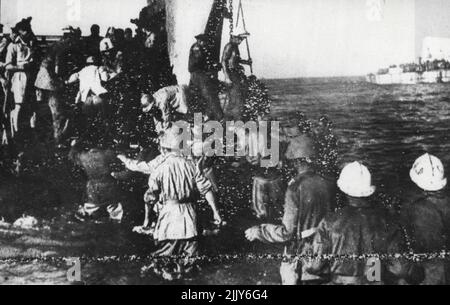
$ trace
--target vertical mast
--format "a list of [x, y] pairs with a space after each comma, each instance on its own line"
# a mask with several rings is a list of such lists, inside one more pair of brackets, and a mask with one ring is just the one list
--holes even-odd
[[195, 43], [195, 36], [201, 33], [204, 33], [210, 36], [210, 45], [211, 59], [220, 62], [221, 45], [223, 28], [224, 12], [224, 8], [227, 2], [226, 0], [166, 0], [168, 44], [170, 58], [171, 62], [174, 67], [173, 71], [177, 77], [179, 84], [189, 84], [190, 76], [188, 70], [189, 54], [191, 46]]

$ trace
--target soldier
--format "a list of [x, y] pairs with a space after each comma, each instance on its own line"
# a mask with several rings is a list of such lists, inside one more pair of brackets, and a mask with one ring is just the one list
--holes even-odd
[[11, 75], [11, 88], [14, 98], [15, 105], [11, 112], [11, 132], [13, 137], [18, 132], [20, 127], [19, 120], [24, 122], [29, 127], [34, 128], [36, 119], [35, 106], [35, 102], [32, 97], [34, 92], [33, 89], [34, 80], [33, 79], [36, 62], [36, 38], [31, 28], [31, 16], [18, 23], [12, 30], [18, 34], [15, 39], [8, 47], [6, 59], [6, 69]]
[[[411, 283], [418, 283], [423, 277], [423, 272], [420, 268], [410, 264], [406, 260], [389, 257], [391, 255], [402, 254], [406, 249], [405, 239], [401, 227], [392, 220], [387, 210], [378, 202], [371, 200], [371, 196], [375, 193], [376, 187], [372, 185], [371, 175], [367, 167], [358, 162], [353, 162], [343, 169], [337, 184], [339, 188], [346, 196], [346, 206], [341, 210], [327, 216], [319, 225], [314, 239], [311, 258], [306, 265], [306, 271], [328, 279], [333, 284], [342, 285], [385, 284], [396, 284], [401, 283], [405, 280]], [[367, 257], [371, 255], [388, 256], [381, 261], [369, 262]], [[379, 270], [370, 271], [370, 267], [378, 268]]]
[[247, 35], [248, 34], [232, 35], [229, 43], [225, 46], [222, 61], [222, 65], [225, 77], [225, 81], [230, 87], [230, 99], [228, 107], [225, 111], [226, 115], [235, 121], [241, 120], [244, 103], [244, 94], [246, 77], [245, 76], [243, 64], [251, 64], [251, 60], [249, 61], [242, 60], [240, 54], [239, 45], [246, 39]]
[[[152, 111], [153, 117], [155, 121], [156, 131], [159, 132], [163, 131], [171, 126], [171, 124], [183, 118], [189, 111], [188, 99], [189, 97], [189, 88], [186, 86], [170, 86], [161, 89], [152, 95], [147, 94], [143, 94], [141, 100], [141, 105], [144, 113], [148, 113]], [[160, 111], [158, 113], [154, 111]]]
[[[417, 159], [410, 172], [410, 177], [417, 187], [419, 191], [419, 195], [407, 201], [402, 207], [402, 217], [403, 223], [407, 231], [412, 248], [415, 253], [437, 253], [450, 248], [450, 205], [443, 163], [436, 157], [429, 154], [425, 154]], [[429, 259], [422, 263], [425, 269], [425, 279], [423, 284], [436, 285], [448, 284], [449, 274], [448, 264], [445, 260], [435, 259]]]
[[66, 47], [66, 42], [62, 41], [57, 43], [50, 48], [41, 63], [39, 71], [35, 82], [37, 102], [47, 102], [51, 112], [53, 124], [53, 131], [54, 139], [57, 144], [61, 143], [65, 136], [67, 131], [69, 122], [65, 104], [62, 98], [63, 82], [59, 73], [63, 71], [59, 67], [64, 64], [61, 60]]
[[154, 255], [157, 256], [170, 256], [175, 257], [179, 256], [194, 257], [198, 255], [198, 247], [197, 214], [195, 208], [199, 194], [204, 196], [211, 208], [213, 212], [215, 222], [218, 226], [223, 222], [217, 207], [216, 202], [211, 183], [207, 180], [193, 161], [183, 156], [178, 152], [179, 148], [179, 133], [173, 128], [166, 131], [162, 137], [160, 142], [163, 158], [162, 162], [153, 172], [150, 177], [149, 184], [149, 189], [146, 195], [146, 202], [160, 202], [162, 206], [159, 215], [154, 235], [154, 237], [158, 244], [158, 249]]
[[[312, 164], [316, 154], [312, 139], [303, 135], [291, 140], [286, 153], [286, 157], [296, 169], [297, 175], [289, 184], [285, 199], [285, 207], [282, 225], [266, 224], [252, 228], [246, 231], [246, 236], [249, 241], [257, 240], [268, 243], [288, 243], [285, 252], [286, 259], [299, 255], [307, 255], [312, 252], [312, 241], [315, 230], [324, 217], [334, 209], [336, 190], [335, 182], [316, 173]], [[282, 279], [284, 285], [296, 285], [301, 281], [305, 283], [316, 283], [321, 281], [321, 277], [307, 273], [300, 262], [283, 262], [280, 270]]]
[[69, 79], [65, 83], [66, 85], [79, 82], [79, 91], [77, 95], [75, 103], [82, 109], [82, 122], [79, 127], [79, 129], [84, 130], [90, 125], [94, 123], [97, 118], [101, 118], [101, 124], [104, 124], [104, 130], [108, 130], [110, 122], [109, 123], [108, 102], [108, 91], [104, 88], [103, 83], [107, 82], [116, 77], [119, 73], [107, 69], [98, 65], [97, 59], [93, 57], [89, 57], [86, 61], [86, 66], [80, 71], [71, 75]]
[[199, 90], [200, 95], [206, 103], [206, 114], [209, 120], [214, 120], [219, 121], [223, 119], [223, 111], [220, 104], [219, 97], [219, 82], [217, 76], [217, 69], [210, 63], [208, 58], [207, 43], [208, 37], [204, 34], [196, 35], [197, 42], [191, 47], [189, 61], [189, 71], [191, 74], [191, 84], [189, 85]]

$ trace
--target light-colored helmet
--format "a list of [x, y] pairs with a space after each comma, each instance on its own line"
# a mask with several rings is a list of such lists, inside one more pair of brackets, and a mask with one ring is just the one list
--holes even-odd
[[447, 179], [445, 178], [444, 167], [441, 161], [436, 157], [427, 153], [417, 159], [414, 164], [410, 172], [410, 176], [412, 180], [417, 186], [426, 191], [438, 191], [443, 189], [447, 184]]
[[352, 197], [362, 198], [369, 197], [375, 193], [376, 187], [372, 185], [372, 181], [371, 174], [367, 167], [363, 165], [359, 162], [354, 162], [344, 167], [342, 171], [339, 179], [337, 183], [340, 190], [346, 194]]

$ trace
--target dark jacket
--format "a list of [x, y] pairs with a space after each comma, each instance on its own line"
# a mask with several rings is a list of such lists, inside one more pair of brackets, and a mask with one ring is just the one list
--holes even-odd
[[440, 192], [423, 192], [413, 199], [403, 204], [402, 209], [402, 221], [407, 232], [410, 243], [413, 251], [417, 253], [427, 253], [450, 249], [450, 198], [444, 190]]
[[[450, 202], [448, 194], [446, 190], [438, 192], [422, 192], [402, 205], [401, 217], [404, 228], [406, 229], [408, 240], [414, 253], [423, 254], [438, 254], [443, 250], [449, 251], [450, 247]], [[450, 276], [450, 265], [447, 260], [437, 259], [426, 259], [421, 263], [425, 268], [426, 275], [423, 284], [448, 284]]]
[[305, 254], [308, 248], [304, 242], [299, 243], [303, 231], [316, 228], [325, 216], [333, 210], [335, 206], [336, 188], [335, 182], [325, 178], [309, 170], [300, 174], [289, 184], [285, 199], [284, 215], [282, 225], [262, 225], [260, 232], [260, 240], [270, 243], [279, 243], [292, 242], [291, 248], [292, 254]]
[[[363, 283], [368, 280], [367, 258], [361, 257], [367, 255], [387, 255], [404, 254], [406, 250], [406, 241], [401, 227], [392, 220], [388, 212], [380, 203], [372, 202], [368, 199], [348, 198], [348, 203], [346, 207], [328, 216], [321, 222], [313, 244], [314, 253], [319, 259], [311, 261], [306, 269], [310, 273], [330, 277], [333, 282], [340, 284], [340, 278], [354, 279], [356, 283]], [[386, 257], [386, 260], [381, 260], [381, 266], [382, 282], [395, 283], [400, 279], [417, 282], [417, 277], [424, 276], [405, 260]], [[331, 256], [331, 260], [324, 259], [324, 256]], [[352, 258], [348, 256], [357, 256]]]

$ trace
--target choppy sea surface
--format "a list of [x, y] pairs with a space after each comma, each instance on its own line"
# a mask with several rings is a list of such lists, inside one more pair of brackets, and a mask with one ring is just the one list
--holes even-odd
[[339, 139], [340, 163], [357, 160], [365, 162], [373, 173], [373, 178], [380, 188], [391, 190], [404, 187], [409, 181], [409, 170], [417, 157], [427, 151], [442, 159], [448, 170], [450, 163], [450, 84], [393, 85], [381, 86], [367, 83], [363, 78], [318, 78], [314, 79], [299, 79], [269, 80], [265, 81], [274, 100], [271, 114], [281, 122], [295, 111], [303, 111], [309, 118], [318, 120], [320, 116], [325, 115], [334, 122], [335, 132]]

